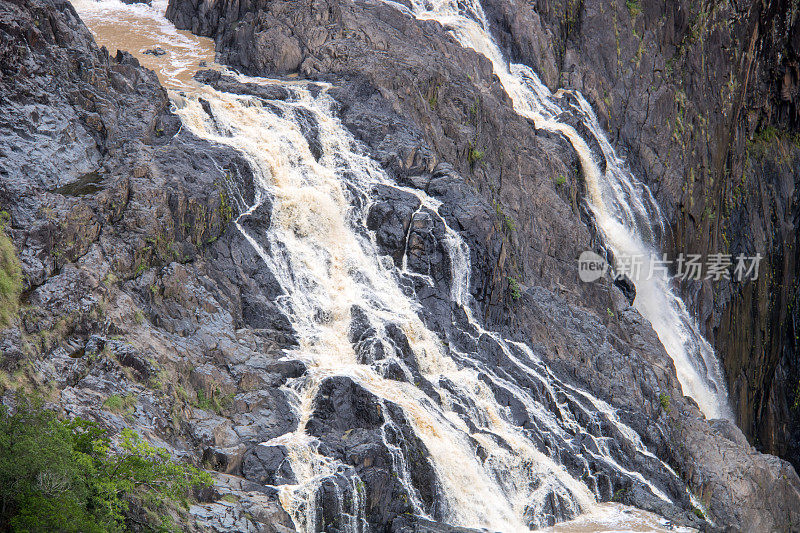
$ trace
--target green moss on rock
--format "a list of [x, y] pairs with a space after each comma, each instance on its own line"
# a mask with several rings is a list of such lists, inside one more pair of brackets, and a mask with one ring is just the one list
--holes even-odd
[[14, 245], [5, 230], [10, 216], [5, 212], [0, 212], [0, 327], [8, 326], [17, 316], [19, 309], [19, 300], [23, 285], [21, 268]]

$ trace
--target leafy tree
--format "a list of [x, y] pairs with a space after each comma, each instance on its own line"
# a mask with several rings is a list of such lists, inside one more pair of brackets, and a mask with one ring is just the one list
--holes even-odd
[[[59, 421], [53, 412], [42, 408], [41, 402], [20, 398], [14, 412], [0, 405], [0, 531], [33, 532], [109, 532], [126, 531], [128, 522], [135, 522], [145, 529], [161, 529], [152, 519], [170, 503], [186, 504], [192, 487], [211, 485], [210, 475], [189, 465], [173, 461], [167, 451], [150, 445], [129, 428], [122, 431], [118, 446], [114, 447], [106, 431], [93, 422], [83, 420]], [[130, 509], [133, 504], [149, 518], [144, 522], [135, 519]]]

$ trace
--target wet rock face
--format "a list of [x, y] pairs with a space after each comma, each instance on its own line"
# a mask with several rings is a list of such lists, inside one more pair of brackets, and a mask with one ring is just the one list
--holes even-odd
[[[251, 168], [235, 151], [197, 139], [182, 129], [156, 79], [125, 52], [112, 57], [98, 49], [68, 3], [62, 0], [0, 1], [2, 135], [0, 139], [0, 202], [12, 215], [11, 233], [23, 264], [29, 306], [14, 327], [0, 332], [1, 368], [9, 372], [32, 365], [39, 379], [55, 384], [63, 414], [93, 419], [116, 432], [127, 425], [216, 473], [215, 493], [193, 507], [187, 528], [279, 532], [293, 528], [274, 487], [297, 480], [286, 446], [268, 442], [297, 428], [298, 420], [285, 384], [306, 374], [305, 364], [281, 357], [298, 342], [290, 323], [277, 306], [282, 289], [232, 223], [240, 197], [247, 206], [254, 202]], [[172, 0], [169, 12], [183, 25], [216, 37], [224, 60], [258, 74], [294, 72], [334, 82], [341, 120], [389, 174], [405, 187], [426, 191], [443, 204], [422, 209], [405, 190], [378, 188], [366, 222], [387, 261], [409, 265], [404, 287], [421, 302], [421, 320], [469, 364], [484, 364], [531, 393], [544, 406], [586, 429], [569, 442], [538, 429], [513, 390], [481, 377], [513, 425], [533, 432], [536, 448], [577, 475], [586, 474], [602, 499], [618, 498], [689, 524], [701, 524], [690, 511], [683, 481], [646, 455], [625, 445], [612, 423], [572, 398], [566, 385], [554, 393], [511, 361], [495, 340], [471, 328], [463, 311], [452, 305], [451, 267], [444, 221], [467, 241], [473, 267], [468, 289], [485, 324], [533, 347], [526, 365], [541, 357], [564, 384], [575, 384], [612, 404], [653, 454], [667, 459], [709, 506], [718, 523], [747, 530], [778, 529], [800, 522], [796, 473], [785, 463], [749, 449], [732, 427], [710, 426], [680, 394], [674, 372], [654, 334], [609, 282], [581, 286], [574, 275], [574, 257], [595, 244], [580, 217], [580, 186], [576, 163], [565, 141], [537, 132], [514, 113], [485, 61], [459, 47], [437, 23], [419, 23], [386, 6], [346, 2], [201, 2]], [[325, 379], [315, 395], [307, 432], [319, 440], [319, 453], [345, 466], [318, 487], [317, 523], [341, 530], [360, 504], [371, 531], [466, 531], [414, 516], [409, 501], [416, 499], [431, 518], [441, 521], [447, 512], [428, 452], [399, 403], [382, 400], [347, 377]], [[442, 401], [422, 375], [403, 330], [390, 324], [378, 331], [354, 308], [349, 338], [361, 360], [382, 362], [385, 377], [417, 386], [434, 404]], [[675, 500], [667, 505], [592, 454], [603, 444], [615, 460], [653, 480]], [[253, 87], [207, 71], [200, 79], [220, 90], [271, 101], [287, 97], [279, 88]], [[542, 525], [573, 516], [570, 500], [554, 490], [530, 514], [531, 524]], [[267, 200], [238, 222], [254, 236], [269, 227], [272, 207]], [[452, 393], [455, 411], [475, 409], [453, 383], [438, 384]], [[313, 153], [318, 125], [308, 116], [298, 121]], [[529, 53], [544, 30], [530, 25], [530, 47], [520, 40], [515, 53]], [[120, 411], [106, 401], [113, 395], [127, 400]], [[522, 286], [517, 297], [509, 290], [511, 276]], [[552, 185], [559, 174], [569, 178], [565, 188]], [[662, 392], [672, 397], [669, 411], [658, 398]], [[519, 34], [528, 25], [507, 22]], [[408, 476], [394, 477], [403, 463]], [[475, 457], [487, 458], [476, 444]]]
[[281, 446], [269, 446], [261, 444], [251, 449], [243, 459], [242, 472], [244, 478], [263, 485], [279, 485], [296, 483], [297, 481], [288, 459], [285, 447]]
[[[380, 399], [347, 377], [327, 378], [320, 386], [315, 399], [313, 413], [306, 427], [309, 435], [319, 438], [321, 453], [352, 467], [357, 479], [345, 472], [329, 481], [339, 489], [324, 484], [319, 488], [323, 496], [320, 512], [324, 518], [323, 523], [341, 527], [342, 512], [353, 515], [366, 510], [367, 519], [373, 530], [386, 530], [398, 517], [415, 514], [411, 499], [421, 502], [424, 512], [433, 517], [443, 517], [442, 496], [439, 492], [436, 474], [427, 457], [428, 450], [415, 434], [402, 410], [396, 405]], [[345, 501], [358, 502], [360, 497], [362, 509], [342, 509]]]
[[[167, 15], [180, 26], [215, 38], [222, 60], [253, 74], [270, 75], [299, 71], [305, 77], [337, 80], [331, 94], [343, 104], [341, 118], [355, 136], [370, 146], [373, 156], [399, 181], [451, 197], [442, 208], [446, 217], [472, 218], [469, 223], [483, 226], [473, 237], [486, 240], [478, 247], [492, 251], [479, 258], [495, 262], [494, 268], [475, 272], [492, 323], [506, 320], [508, 274], [523, 279], [529, 270], [549, 273], [557, 268], [557, 261], [572, 262], [571, 252], [588, 242], [588, 233], [575, 215], [579, 207], [570, 199], [578, 195], [575, 164], [564, 141], [535, 133], [530, 123], [515, 115], [487, 60], [459, 46], [436, 22], [421, 23], [384, 4], [329, 1], [299, 5], [293, 2], [230, 3], [203, 4], [197, 9], [189, 2], [171, 2]], [[301, 60], [290, 68], [282, 62], [283, 55], [268, 52], [274, 32], [290, 34], [300, 44]], [[570, 184], [561, 193], [569, 200], [565, 203], [553, 186], [558, 175], [570, 176]], [[538, 208], [545, 203], [557, 207], [557, 218]], [[539, 191], [536, 195], [516, 195], [522, 188]], [[479, 190], [480, 202], [466, 189]], [[237, 20], [235, 32], [230, 24], [220, 22]], [[398, 60], [407, 66], [403, 69], [394, 68]], [[558, 159], [547, 156], [558, 151]]]

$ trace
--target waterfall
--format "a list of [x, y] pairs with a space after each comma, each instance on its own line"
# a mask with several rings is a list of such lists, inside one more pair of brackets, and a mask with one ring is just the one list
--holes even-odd
[[[399, 405], [414, 434], [423, 441], [441, 487], [444, 511], [438, 516], [429, 516], [410, 477], [406, 445], [388, 437], [399, 433], [391, 419], [382, 428], [385, 446], [391, 451], [395, 470], [410, 496], [416, 514], [452, 524], [503, 531], [526, 531], [552, 522], [544, 508], [555, 498], [565, 518], [597, 510], [597, 485], [589, 461], [629, 479], [663, 501], [671, 504], [673, 498], [642, 474], [624, 467], [618, 450], [606, 435], [597, 435], [596, 427], [607, 423], [632, 454], [668, 470], [617, 417], [609, 405], [558, 380], [527, 345], [511, 342], [481, 327], [469, 307], [469, 248], [438, 214], [439, 200], [394, 183], [335, 117], [333, 100], [324, 91], [310, 90], [310, 85], [292, 84], [290, 100], [265, 103], [254, 97], [226, 94], [204, 86], [177, 105], [185, 126], [204, 138], [235, 147], [247, 157], [258, 179], [257, 200], [236, 223], [287, 294], [280, 304], [300, 335], [299, 347], [287, 356], [305, 361], [310, 372], [289, 385], [301, 420], [297, 430], [263, 444], [286, 447], [299, 483], [280, 486], [283, 504], [302, 531], [320, 531], [315, 503], [321, 484], [343, 475], [353, 487], [361, 482], [351, 467], [319, 453], [319, 442], [305, 431], [322, 383], [333, 376], [346, 376], [387, 404]], [[475, 343], [490, 343], [500, 350], [511, 370], [494, 369], [458, 346], [445, 346], [419, 319], [420, 306], [401, 289], [402, 270], [379, 256], [372, 235], [364, 228], [373, 188], [378, 185], [413, 193], [445, 229], [441, 245], [450, 255], [452, 300], [462, 305], [468, 319], [464, 328]], [[443, 400], [441, 406], [431, 400], [431, 394], [408, 381], [386, 378], [383, 361], [361, 362], [348, 336], [353, 308], [363, 309], [389, 354], [397, 350], [386, 331], [398, 323], [408, 339], [420, 371]], [[513, 423], [508, 410], [495, 399], [500, 390], [519, 401], [537, 437], [551, 444], [538, 446], [527, 430]], [[244, 222], [267, 198], [272, 204], [272, 224], [266, 235], [255, 235]], [[317, 159], [309, 147], [300, 117], [313, 117], [322, 154]], [[364, 510], [354, 506], [341, 512], [354, 520], [353, 531], [363, 529]], [[581, 465], [569, 471], [559, 459], [566, 450]], [[402, 358], [390, 356], [408, 378], [415, 372]], [[589, 439], [593, 444], [575, 444], [576, 434]], [[198, 100], [207, 101], [213, 120]], [[266, 83], [270, 81], [239, 77], [243, 81]], [[480, 446], [487, 458], [479, 459], [476, 446]]]
[[[411, 16], [438, 21], [450, 31], [462, 45], [475, 51], [490, 60], [517, 113], [532, 120], [536, 127], [561, 134], [572, 144], [580, 160], [588, 194], [588, 203], [604, 243], [615, 257], [644, 257], [644, 264], [661, 257], [657, 251], [658, 237], [664, 233], [664, 219], [649, 189], [634, 177], [608, 141], [590, 105], [579, 92], [561, 90], [553, 95], [528, 65], [508, 63], [491, 37], [489, 25], [479, 0], [411, 0], [411, 9], [396, 2], [387, 2]], [[729, 404], [723, 371], [712, 347], [702, 335], [681, 299], [672, 289], [670, 276], [665, 272], [656, 271], [653, 275], [634, 280], [636, 288], [635, 308], [649, 321], [675, 365], [678, 378], [684, 393], [695, 400], [707, 418], [734, 419]], [[599, 144], [605, 163], [605, 172], [601, 169], [586, 140], [564, 120], [565, 115], [577, 119]]]
[[[174, 108], [186, 128], [202, 138], [235, 148], [248, 160], [254, 175], [255, 201], [250, 204], [231, 190], [240, 214], [233, 222], [284, 292], [277, 302], [296, 330], [299, 344], [286, 352], [285, 358], [303, 360], [308, 371], [285, 385], [299, 420], [297, 429], [260, 445], [284, 450], [296, 480], [276, 485], [283, 506], [299, 531], [323, 531], [321, 509], [333, 504], [339, 530], [354, 533], [369, 531], [366, 486], [355, 466], [328, 452], [313, 429], [316, 406], [325, 399], [332, 383], [345, 379], [381, 413], [380, 440], [412, 514], [455, 525], [507, 532], [522, 532], [582, 516], [600, 530], [630, 528], [631, 519], [646, 530], [675, 531], [660, 519], [639, 516], [626, 507], [600, 504], [615, 486], [624, 485], [664, 506], [685, 506], [691, 497], [673, 471], [646, 448], [635, 431], [623, 423], [609, 404], [559, 379], [531, 347], [486, 330], [472, 314], [470, 290], [470, 248], [439, 214], [440, 202], [422, 191], [397, 185], [340, 122], [326, 85], [301, 81], [285, 82], [230, 74], [242, 82], [283, 85], [289, 98], [271, 99], [222, 92], [192, 82], [169, 80]], [[379, 253], [374, 234], [367, 229], [367, 219], [379, 186], [415, 196], [419, 205], [412, 218], [427, 216], [442, 230], [437, 244], [449, 260], [448, 284], [456, 325], [461, 331], [458, 342], [445, 342], [421, 319], [423, 308], [403, 283], [412, 277], [434, 285], [427, 273], [414, 271], [404, 258], [399, 266]], [[515, 66], [523, 75], [504, 70], [504, 80], [517, 105], [543, 125], [565, 134], [582, 154], [588, 182], [598, 190], [592, 196], [598, 219], [613, 202], [585, 143], [571, 127], [554, 120], [560, 111], [559, 102], [542, 88], [532, 72]], [[78, 10], [93, 29], [123, 13], [135, 17], [154, 39], [175, 40], [174, 30], [164, 29], [162, 12], [154, 8], [131, 8], [115, 0], [105, 0]], [[450, 21], [496, 56], [496, 70], [503, 63], [486, 32], [480, 4], [474, 4], [477, 21], [452, 14]], [[619, 179], [620, 194], [629, 194], [631, 218], [652, 206], [642, 187], [624, 171]], [[371, 333], [370, 343], [383, 356], [365, 356], [350, 334], [359, 319]], [[420, 462], [412, 447], [422, 448], [435, 476], [431, 486], [423, 486], [414, 474]], [[196, 47], [173, 47], [174, 54], [197, 54]], [[624, 230], [630, 242], [641, 242], [639, 235]], [[169, 79], [171, 66], [158, 72]], [[434, 505], [424, 492], [435, 492]]]
[[[419, 191], [399, 187], [359, 149], [356, 141], [333, 115], [333, 101], [323, 92], [315, 97], [303, 85], [293, 85], [291, 101], [275, 101], [266, 106], [251, 97], [235, 96], [203, 87], [198, 95], [210, 103], [213, 121], [193, 96], [178, 108], [185, 125], [204, 138], [231, 145], [246, 155], [258, 178], [259, 200], [241, 217], [247, 217], [268, 197], [272, 203], [273, 217], [265, 246], [239, 222], [239, 227], [274, 274], [287, 296], [281, 303], [300, 336], [300, 347], [290, 356], [305, 361], [310, 371], [293, 385], [301, 422], [297, 431], [264, 444], [287, 446], [301, 483], [284, 489], [282, 500], [303, 530], [317, 530], [313, 514], [303, 503], [315, 492], [319, 480], [336, 474], [344, 466], [316, 453], [316, 442], [304, 431], [320, 384], [330, 376], [347, 376], [380, 399], [398, 404], [429, 451], [446, 503], [445, 522], [467, 526], [482, 526], [504, 531], [528, 531], [523, 518], [530, 503], [556, 492], [574, 507], [571, 516], [592, 508], [595, 499], [590, 490], [533, 445], [520, 430], [508, 422], [488, 385], [480, 379], [480, 371], [457, 364], [418, 317], [418, 304], [403, 293], [394, 266], [382, 260], [364, 227], [371, 189], [378, 184], [410, 191], [435, 213], [439, 202]], [[433, 383], [447, 377], [471, 403], [470, 421], [482, 429], [478, 438], [489, 455], [488, 467], [478, 459], [466, 422], [445, 407], [436, 406], [425, 393], [413, 385], [383, 377], [378, 367], [359, 363], [348, 335], [353, 307], [366, 310], [372, 326], [380, 331], [398, 323], [406, 334], [423, 375]], [[447, 240], [454, 264], [452, 290], [456, 298], [466, 299], [464, 275], [469, 271], [468, 251], [458, 235], [447, 226]], [[298, 123], [299, 109], [317, 122], [322, 156], [316, 160]], [[544, 422], [561, 432], [551, 413], [539, 409]], [[400, 473], [405, 470], [402, 445], [395, 454]], [[395, 360], [409, 376], [413, 372], [402, 359]], [[495, 439], [495, 435], [514, 449], [513, 455]], [[420, 503], [414, 503], [418, 515], [427, 515]], [[442, 387], [436, 390], [443, 398], [451, 394]], [[409, 485], [408, 492], [413, 496], [418, 489]], [[537, 410], [535, 400], [525, 402]]]

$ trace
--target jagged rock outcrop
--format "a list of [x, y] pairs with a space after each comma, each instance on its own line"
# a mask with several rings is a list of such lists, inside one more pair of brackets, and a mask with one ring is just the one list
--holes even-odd
[[[373, 157], [401, 182], [426, 190], [444, 203], [438, 212], [468, 240], [472, 255], [472, 289], [487, 325], [529, 342], [556, 371], [620, 409], [622, 418], [641, 434], [647, 446], [670, 463], [709, 508], [716, 523], [741, 530], [790, 528], [800, 495], [797, 475], [788, 463], [755, 452], [730, 428], [724, 432], [705, 421], [691, 401], [681, 398], [672, 366], [648, 324], [631, 307], [623, 294], [607, 285], [582, 285], [576, 279], [573, 263], [579, 252], [595, 244], [581, 209], [582, 187], [577, 162], [565, 141], [538, 131], [514, 112], [485, 59], [463, 48], [437, 23], [416, 20], [380, 2], [254, 0], [245, 2], [172, 0], [167, 15], [180, 27], [215, 38], [219, 59], [250, 74], [275, 76], [289, 73], [334, 82], [331, 94], [341, 103], [340, 120], [372, 150]], [[405, 251], [399, 247], [400, 235], [414, 234], [412, 250], [420, 255], [420, 270], [428, 274], [440, 261], [424, 262], [438, 252], [446, 260], [433, 217], [409, 217], [416, 209], [413, 199], [388, 198], [375, 204], [373, 215], [383, 251], [397, 260]], [[551, 49], [545, 41], [556, 33], [549, 25], [552, 12], [537, 13], [518, 2], [507, 2], [493, 19], [504, 21], [499, 33], [514, 55], [523, 59]], [[441, 288], [414, 287], [424, 304], [426, 324], [453, 343], [460, 344], [449, 305], [442, 305]], [[558, 49], [531, 62], [551, 85], [560, 82], [565, 51]], [[645, 507], [654, 505], [638, 498], [637, 491], [623, 492], [628, 502]], [[569, 4], [562, 13], [574, 19], [586, 8]], [[668, 409], [658, 403], [660, 392], [673, 397]], [[615, 39], [607, 23], [595, 30]], [[523, 285], [517, 300], [510, 279]], [[564, 27], [574, 32], [576, 22], [568, 20]], [[608, 7], [612, 14], [628, 7]], [[745, 464], [729, 462], [733, 454]], [[616, 46], [605, 46], [606, 53], [614, 53]], [[675, 201], [668, 207], [674, 220]], [[563, 174], [565, 187], [555, 182]]]

